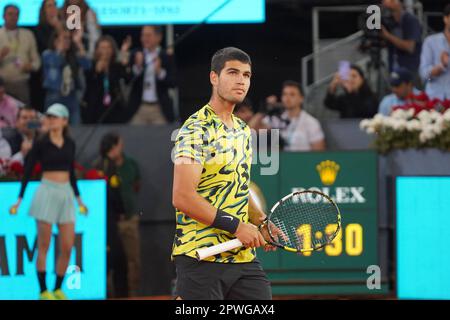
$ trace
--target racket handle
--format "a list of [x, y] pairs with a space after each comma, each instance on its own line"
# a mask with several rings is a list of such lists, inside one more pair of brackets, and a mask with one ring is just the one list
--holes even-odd
[[206, 248], [199, 249], [196, 253], [198, 260], [203, 260], [211, 256], [225, 252], [231, 250], [241, 247], [242, 245], [241, 241], [239, 239], [235, 239], [223, 243]]

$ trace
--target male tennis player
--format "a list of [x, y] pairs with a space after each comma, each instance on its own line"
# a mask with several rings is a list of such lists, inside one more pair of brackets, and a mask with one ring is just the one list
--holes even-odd
[[[266, 226], [259, 232], [257, 227], [263, 222], [266, 216], [256, 205], [249, 195], [250, 172], [252, 151], [250, 129], [243, 121], [232, 115], [235, 105], [243, 101], [249, 89], [252, 72], [250, 57], [240, 49], [229, 47], [216, 51], [212, 59], [210, 76], [213, 92], [209, 103], [192, 115], [183, 125], [176, 138], [173, 195], [173, 204], [176, 208], [176, 217], [177, 225], [172, 254], [175, 262], [177, 274], [177, 299], [263, 299], [268, 300], [272, 298], [270, 284], [255, 254], [255, 248], [266, 245], [265, 239], [269, 239]], [[201, 248], [209, 247], [235, 238], [239, 239], [245, 246], [200, 261], [196, 260], [196, 251]], [[266, 246], [266, 250], [276, 250], [271, 246]]]

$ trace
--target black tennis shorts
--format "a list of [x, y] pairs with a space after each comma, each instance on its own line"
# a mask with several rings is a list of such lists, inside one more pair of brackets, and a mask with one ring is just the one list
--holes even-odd
[[177, 276], [176, 287], [176, 295], [182, 299], [187, 300], [271, 300], [272, 296], [270, 283], [258, 260], [248, 263], [219, 263], [200, 261], [190, 257], [184, 256], [174, 256]]

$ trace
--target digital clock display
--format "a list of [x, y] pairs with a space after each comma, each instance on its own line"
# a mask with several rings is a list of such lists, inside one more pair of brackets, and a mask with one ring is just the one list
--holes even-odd
[[[274, 294], [302, 294], [313, 293], [317, 294], [364, 293], [370, 293], [366, 286], [367, 276], [367, 267], [378, 264], [377, 244], [378, 240], [377, 205], [377, 154], [367, 151], [359, 152], [287, 153], [280, 153], [278, 173], [271, 175], [263, 175], [262, 164], [255, 165], [252, 169], [252, 180], [260, 189], [268, 210], [282, 197], [292, 192], [308, 189], [320, 191], [330, 196], [336, 203], [341, 211], [342, 227], [338, 235], [332, 243], [319, 250], [297, 254], [279, 250], [275, 252], [266, 252], [258, 249], [258, 256], [271, 281]], [[305, 242], [312, 242], [314, 238], [322, 237], [335, 227], [330, 225], [323, 230], [313, 233], [305, 225], [299, 230]]]

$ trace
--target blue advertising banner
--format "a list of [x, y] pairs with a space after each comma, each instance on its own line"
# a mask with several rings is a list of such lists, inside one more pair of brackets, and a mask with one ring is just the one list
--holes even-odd
[[[11, 205], [15, 203], [20, 187], [20, 182], [1, 182], [0, 188], [0, 299], [36, 299], [40, 296], [36, 270], [37, 246], [37, 229], [35, 219], [27, 214], [35, 191], [40, 182], [29, 182], [27, 189], [21, 205], [16, 215], [8, 214]], [[85, 216], [79, 214], [78, 206], [75, 226], [76, 236], [75, 243], [64, 283], [63, 290], [70, 299], [106, 299], [106, 183], [102, 180], [79, 180], [78, 184], [83, 201], [89, 209], [89, 214]], [[56, 280], [55, 269], [58, 251], [55, 247], [57, 236], [57, 227], [54, 226], [53, 235], [47, 257], [47, 287], [53, 289]]]
[[449, 195], [450, 185], [450, 177], [397, 177], [396, 184], [396, 211], [397, 222], [396, 226], [397, 242], [397, 294], [400, 299], [450, 299], [450, 274], [447, 269], [450, 264], [450, 255], [448, 251], [448, 244], [450, 240], [450, 199]]
[[[130, 0], [126, 1], [122, 0], [91, 0], [87, 2], [95, 12], [98, 20], [101, 25], [131, 25], [154, 24], [193, 24], [202, 23], [208, 16], [207, 23], [263, 23], [265, 20], [265, 0], [151, 0]], [[4, 0], [0, 6], [1, 13], [6, 4], [16, 4], [20, 9], [19, 24], [25, 26], [33, 26], [37, 25], [39, 16], [39, 10], [43, 0], [31, 0], [23, 1], [13, 0], [5, 2]], [[57, 0], [57, 5], [61, 7], [65, 0]]]

